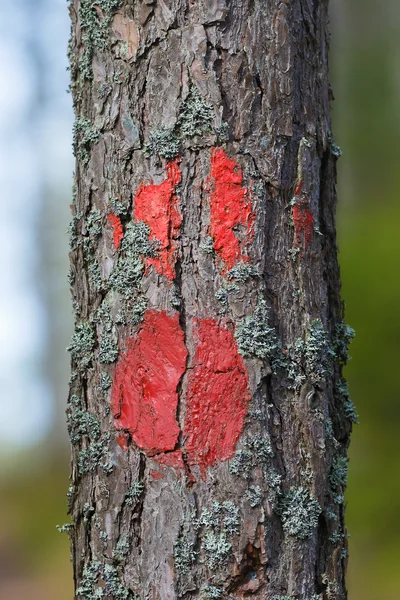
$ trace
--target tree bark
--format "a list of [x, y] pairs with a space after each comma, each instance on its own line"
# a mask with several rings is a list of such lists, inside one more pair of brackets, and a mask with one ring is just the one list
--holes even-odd
[[71, 345], [72, 369], [67, 415], [72, 444], [72, 483], [68, 491], [76, 597], [153, 600], [237, 598], [318, 600], [346, 598], [345, 575], [347, 551], [343, 496], [346, 481], [349, 434], [356, 415], [341, 374], [352, 332], [343, 322], [335, 233], [336, 159], [340, 152], [331, 135], [328, 72], [328, 6], [325, 0], [97, 0], [71, 0], [71, 86], [75, 108], [74, 149], [77, 157], [71, 235], [71, 281], [76, 323]]

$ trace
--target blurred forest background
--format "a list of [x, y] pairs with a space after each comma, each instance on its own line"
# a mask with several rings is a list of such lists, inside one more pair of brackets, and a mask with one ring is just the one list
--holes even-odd
[[[0, 243], [0, 259], [4, 285], [0, 301], [0, 404], [0, 600], [70, 600], [73, 596], [67, 535], [58, 533], [55, 525], [65, 523], [69, 465], [69, 447], [64, 416], [70, 360], [65, 350], [72, 332], [72, 311], [67, 281], [68, 263], [67, 225], [69, 221], [73, 164], [71, 146], [73, 117], [68, 87], [66, 49], [70, 30], [66, 0], [0, 0], [0, 183], [3, 196]], [[344, 153], [339, 165], [338, 231], [341, 269], [347, 321], [358, 333], [350, 351], [353, 358], [346, 370], [351, 392], [359, 411], [361, 424], [355, 427], [350, 452], [347, 521], [350, 536], [349, 600], [398, 600], [400, 593], [400, 451], [398, 442], [400, 422], [398, 348], [400, 336], [399, 302], [400, 214], [398, 173], [400, 164], [400, 7], [398, 0], [331, 0], [332, 39], [331, 78], [336, 99], [334, 105], [334, 134]]]

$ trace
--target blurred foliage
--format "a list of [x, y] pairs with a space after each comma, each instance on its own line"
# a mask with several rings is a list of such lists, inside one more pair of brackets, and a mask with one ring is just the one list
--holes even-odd
[[336, 99], [334, 106], [334, 132], [344, 154], [338, 164], [339, 199], [338, 212], [338, 236], [342, 282], [342, 293], [346, 307], [346, 320], [357, 332], [351, 347], [352, 358], [346, 370], [350, 391], [360, 415], [360, 424], [354, 428], [350, 450], [349, 482], [346, 496], [350, 551], [348, 583], [350, 600], [398, 600], [400, 587], [400, 529], [398, 516], [400, 509], [399, 446], [400, 410], [399, 395], [400, 389], [398, 340], [400, 336], [400, 281], [397, 275], [400, 256], [400, 238], [398, 233], [400, 218], [399, 192], [397, 174], [400, 157], [400, 119], [398, 109], [400, 90], [398, 71], [400, 52], [400, 4], [392, 0], [382, 4], [372, 0], [342, 0], [331, 5], [333, 23], [331, 76]]
[[32, 600], [70, 600], [73, 596], [72, 569], [70, 561], [69, 544], [67, 534], [60, 534], [56, 528], [57, 523], [61, 525], [68, 520], [66, 514], [66, 492], [68, 484], [68, 463], [67, 456], [54, 454], [50, 457], [44, 448], [39, 448], [18, 457], [18, 468], [2, 475], [0, 498], [0, 600], [21, 600], [25, 598]]

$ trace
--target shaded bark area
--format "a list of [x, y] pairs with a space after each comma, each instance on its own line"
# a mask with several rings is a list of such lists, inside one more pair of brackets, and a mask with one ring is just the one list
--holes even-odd
[[215, 0], [75, 1], [71, 2], [72, 34], [70, 52], [75, 121], [76, 184], [71, 227], [71, 283], [77, 326], [71, 343], [72, 371], [67, 415], [72, 444], [72, 482], [69, 493], [74, 571], [78, 598], [169, 600], [181, 598], [345, 599], [344, 575], [347, 557], [343, 497], [347, 468], [346, 450], [355, 413], [341, 374], [352, 332], [343, 322], [335, 231], [335, 166], [338, 150], [331, 137], [328, 74], [327, 2], [316, 0]]

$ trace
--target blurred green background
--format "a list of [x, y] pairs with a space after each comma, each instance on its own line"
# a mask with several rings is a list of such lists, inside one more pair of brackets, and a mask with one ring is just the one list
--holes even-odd
[[[68, 83], [65, 57], [69, 26], [65, 0], [18, 0], [8, 3], [0, 2], [0, 131], [4, 140], [0, 150], [9, 163], [15, 159], [15, 178], [3, 169], [0, 178], [3, 191], [20, 213], [2, 211], [6, 245], [19, 234], [32, 241], [33, 267], [26, 260], [27, 247], [9, 277], [7, 289], [15, 290], [9, 315], [4, 315], [0, 330], [5, 368], [0, 372], [3, 424], [0, 428], [0, 600], [70, 600], [73, 596], [68, 540], [55, 527], [67, 520], [65, 495], [68, 486], [69, 450], [64, 415], [69, 366], [65, 349], [70, 339], [72, 320], [66, 275], [68, 270], [66, 230], [69, 216], [72, 163], [71, 148], [72, 115], [69, 96], [64, 93]], [[354, 430], [350, 452], [347, 523], [350, 535], [349, 600], [397, 600], [400, 596], [400, 495], [399, 442], [400, 420], [398, 346], [400, 335], [399, 303], [400, 215], [398, 175], [400, 156], [400, 7], [398, 0], [331, 0], [332, 26], [331, 79], [335, 95], [334, 112], [334, 133], [343, 153], [339, 166], [338, 232], [346, 321], [357, 330], [347, 371], [351, 394], [360, 414], [360, 423]], [[35, 344], [18, 343], [11, 312], [18, 309], [20, 296], [27, 301], [25, 331], [28, 324], [41, 323]], [[31, 169], [21, 178], [21, 158]], [[7, 135], [19, 140], [11, 151]], [[28, 100], [18, 104], [17, 91]]]

